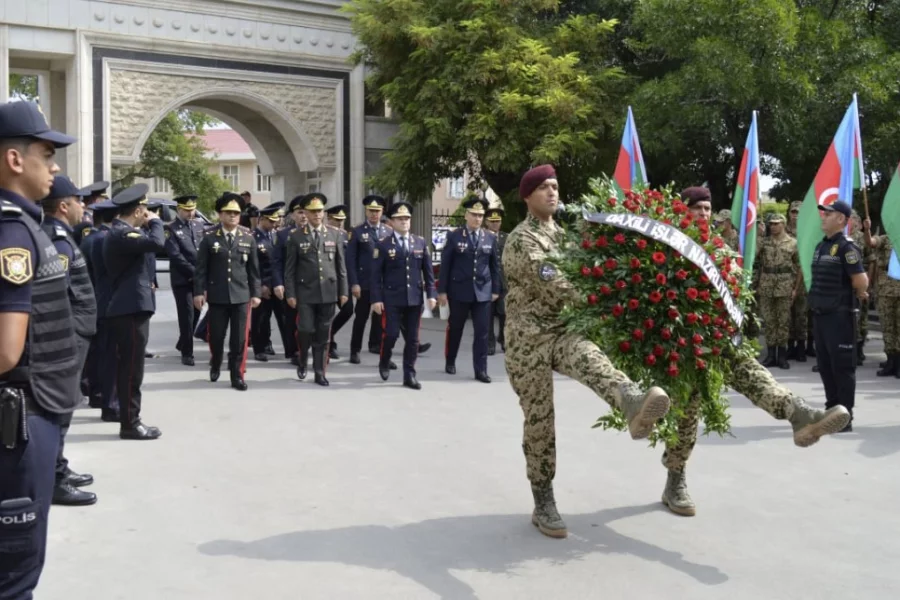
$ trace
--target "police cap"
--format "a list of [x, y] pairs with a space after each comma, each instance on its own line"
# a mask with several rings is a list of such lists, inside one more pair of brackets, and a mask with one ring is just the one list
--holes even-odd
[[265, 217], [273, 221], [278, 221], [282, 215], [282, 211], [286, 203], [278, 201], [280, 202], [275, 202], [259, 210], [260, 217]]
[[149, 188], [147, 184], [137, 184], [121, 191], [112, 198], [113, 204], [120, 208], [124, 208], [130, 205], [137, 204], [147, 204], [147, 195]]
[[323, 194], [318, 192], [313, 192], [303, 197], [301, 204], [302, 208], [309, 211], [324, 210], [325, 205], [328, 203], [327, 197]]
[[96, 181], [84, 187], [79, 190], [79, 196], [88, 197], [102, 194], [109, 188], [110, 184], [108, 181]]
[[246, 215], [249, 217], [260, 217], [260, 209], [255, 205], [251, 203], [246, 208]]
[[373, 210], [384, 210], [386, 203], [385, 199], [381, 196], [377, 195], [367, 195], [362, 202], [364, 206], [368, 209]]
[[185, 210], [191, 210], [196, 209], [196, 201], [198, 197], [195, 195], [185, 195], [183, 196], [179, 196], [173, 199], [176, 204], [178, 208]]
[[242, 212], [241, 204], [242, 200], [241, 196], [232, 192], [226, 192], [216, 200], [215, 206], [216, 212], [235, 212], [239, 213]]
[[486, 212], [486, 220], [489, 221], [496, 222], [501, 221], [505, 214], [504, 210], [501, 208], [489, 208]]
[[463, 202], [463, 205], [467, 211], [472, 213], [476, 215], [484, 215], [487, 204], [485, 201], [477, 197], [475, 197]]
[[406, 202], [399, 202], [394, 204], [388, 209], [387, 214], [388, 218], [405, 217], [412, 217], [412, 212], [413, 208], [411, 204]]
[[850, 218], [852, 211], [850, 205], [842, 201], [837, 201], [832, 204], [828, 205], [821, 205], [817, 208], [823, 212], [838, 212], [842, 214], [848, 218]]
[[78, 139], [50, 129], [42, 110], [38, 104], [31, 102], [19, 101], [17, 102], [8, 102], [0, 104], [0, 139], [19, 138], [33, 138], [50, 142], [57, 148], [65, 147], [75, 143]]
[[345, 220], [347, 217], [346, 213], [347, 207], [344, 205], [336, 205], [326, 210], [326, 213], [332, 218], [338, 220]]
[[44, 200], [49, 200], [73, 197], [79, 197], [79, 190], [67, 176], [61, 175], [54, 176], [54, 179], [49, 194]]
[[105, 211], [118, 211], [118, 207], [110, 200], [105, 200], [92, 204], [90, 208], [94, 213]]

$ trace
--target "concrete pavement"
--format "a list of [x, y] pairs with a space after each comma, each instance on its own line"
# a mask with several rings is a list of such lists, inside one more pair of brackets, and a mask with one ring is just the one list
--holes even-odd
[[[182, 367], [174, 350], [176, 324], [170, 293], [161, 291], [159, 313], [152, 323], [151, 349], [163, 355], [148, 362], [144, 401], [144, 420], [163, 429], [161, 440], [143, 443], [119, 441], [116, 425], [101, 423], [98, 410], [78, 410], [69, 436], [68, 455], [75, 470], [94, 473], [99, 504], [85, 508], [53, 507], [48, 562], [36, 597], [76, 600], [418, 598], [548, 599], [573, 598], [894, 599], [900, 586], [900, 516], [896, 509], [900, 492], [900, 380], [874, 378], [879, 342], [871, 343], [869, 364], [860, 371], [856, 431], [802, 450], [793, 446], [790, 428], [735, 395], [733, 409], [734, 439], [701, 438], [688, 471], [691, 493], [699, 509], [695, 519], [672, 516], [658, 502], [665, 479], [660, 452], [622, 434], [589, 429], [606, 406], [581, 385], [560, 376], [556, 383], [559, 470], [556, 481], [557, 501], [571, 532], [568, 540], [545, 539], [530, 523], [531, 499], [520, 446], [521, 414], [504, 372], [502, 355], [490, 358], [491, 386], [473, 380], [469, 337], [464, 342], [455, 378], [443, 373], [441, 324], [429, 321], [423, 338], [436, 346], [419, 360], [420, 393], [402, 388], [399, 371], [385, 384], [377, 376], [376, 357], [364, 352], [361, 367], [346, 363], [349, 326], [338, 337], [344, 359], [331, 364], [329, 389], [298, 381], [288, 362], [249, 363], [246, 394], [229, 389], [226, 375], [217, 385], [207, 380], [207, 350], [197, 346], [198, 367]], [[775, 376], [817, 405], [824, 402], [820, 382], [807, 362]]]

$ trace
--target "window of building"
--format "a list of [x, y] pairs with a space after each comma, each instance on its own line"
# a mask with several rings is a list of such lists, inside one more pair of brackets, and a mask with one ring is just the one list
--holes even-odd
[[315, 172], [307, 172], [307, 183], [308, 193], [321, 192], [321, 175], [319, 171]]
[[261, 192], [271, 192], [272, 177], [269, 175], [263, 175], [259, 166], [257, 164], [256, 169], [256, 191]]
[[168, 181], [160, 177], [154, 177], [152, 187], [154, 194], [169, 194], [171, 190], [170, 189], [170, 185]]
[[239, 165], [221, 165], [221, 175], [223, 179], [229, 183], [232, 191], [238, 191], [240, 183], [239, 178]]
[[462, 198], [465, 193], [465, 185], [464, 178], [458, 177], [459, 178], [454, 178], [449, 181], [449, 194], [451, 198]]

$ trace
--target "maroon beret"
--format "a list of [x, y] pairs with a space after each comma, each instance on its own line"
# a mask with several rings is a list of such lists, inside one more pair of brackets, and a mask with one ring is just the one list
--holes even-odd
[[710, 201], [711, 197], [709, 189], [701, 186], [692, 186], [694, 187], [689, 187], [681, 191], [680, 195], [683, 201], [689, 206], [702, 201]]
[[552, 165], [546, 164], [539, 165], [531, 169], [524, 174], [520, 182], [519, 190], [520, 198], [524, 199], [531, 195], [531, 193], [545, 181], [552, 178], [556, 178], [556, 173]]

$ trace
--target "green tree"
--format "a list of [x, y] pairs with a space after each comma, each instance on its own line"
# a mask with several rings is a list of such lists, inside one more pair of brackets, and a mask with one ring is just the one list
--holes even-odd
[[35, 75], [27, 75], [12, 73], [9, 76], [9, 82], [10, 96], [16, 98], [25, 100], [34, 101], [38, 99], [38, 77]]
[[616, 23], [594, 15], [557, 13], [560, 0], [433, 0], [425, 3], [406, 0], [355, 0], [346, 7], [363, 48], [354, 57], [370, 67], [369, 85], [378, 99], [386, 100], [401, 117], [399, 133], [372, 185], [387, 192], [401, 191], [414, 200], [430, 196], [437, 181], [469, 171], [477, 184], [485, 180], [505, 201], [514, 196], [522, 172], [535, 163], [551, 162], [557, 165], [563, 193], [572, 198], [585, 189], [587, 179], [615, 160], [615, 149], [601, 142], [622, 119], [622, 70], [611, 64], [610, 39]]
[[205, 128], [217, 121], [202, 113], [184, 110], [170, 113], [163, 118], [148, 138], [142, 149], [139, 164], [116, 169], [114, 176], [113, 188], [120, 188], [132, 185], [135, 179], [159, 177], [168, 181], [175, 196], [191, 194], [198, 196], [198, 207], [208, 214], [212, 211], [215, 198], [228, 189], [228, 184], [220, 177], [209, 172], [209, 167], [215, 163], [206, 156], [207, 149], [202, 138]]

